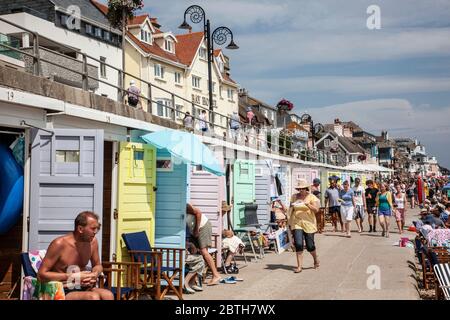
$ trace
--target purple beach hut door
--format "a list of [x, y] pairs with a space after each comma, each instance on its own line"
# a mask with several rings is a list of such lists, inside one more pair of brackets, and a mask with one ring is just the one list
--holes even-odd
[[[103, 190], [103, 130], [55, 129], [53, 135], [47, 131], [39, 130], [32, 131], [31, 148], [31, 174], [30, 199], [29, 250], [47, 249], [52, 239], [74, 230], [74, 218], [82, 211], [88, 210], [93, 211], [102, 219]], [[97, 235], [100, 253], [102, 241], [100, 231]]]

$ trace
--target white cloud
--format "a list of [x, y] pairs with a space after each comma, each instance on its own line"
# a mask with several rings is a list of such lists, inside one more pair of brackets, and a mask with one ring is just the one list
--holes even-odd
[[297, 77], [277, 79], [263, 79], [247, 80], [246, 83], [251, 87], [269, 93], [271, 92], [276, 93], [282, 92], [288, 94], [319, 92], [328, 93], [358, 95], [372, 95], [370, 94], [385, 95], [411, 93], [438, 92], [450, 92], [450, 77], [445, 78], [419, 77], [381, 76], [372, 77], [362, 76], [349, 77], [347, 76], [340, 77], [336, 76], [318, 76], [316, 77]]

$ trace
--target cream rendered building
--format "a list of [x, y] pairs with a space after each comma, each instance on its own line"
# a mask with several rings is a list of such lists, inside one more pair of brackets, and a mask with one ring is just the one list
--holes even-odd
[[[174, 118], [180, 123], [186, 111], [197, 117], [203, 108], [209, 114], [208, 83], [208, 69], [206, 43], [202, 32], [189, 33], [175, 36], [170, 32], [162, 32], [156, 19], [145, 15], [135, 17], [129, 24], [128, 28], [125, 51], [126, 56], [125, 65], [125, 71], [134, 76], [136, 84], [141, 90], [141, 94], [147, 98], [151, 96], [152, 106], [144, 99], [140, 99], [143, 109], [155, 115], [166, 118]], [[229, 122], [229, 118], [234, 111], [238, 112], [238, 86], [229, 76], [228, 60], [220, 50], [215, 50], [212, 70], [214, 107], [215, 115], [215, 132], [219, 134], [223, 133]], [[132, 77], [126, 76], [126, 86], [128, 87]], [[172, 105], [180, 112], [172, 113]], [[152, 83], [151, 90], [146, 82]], [[142, 78], [145, 82], [137, 80]]]

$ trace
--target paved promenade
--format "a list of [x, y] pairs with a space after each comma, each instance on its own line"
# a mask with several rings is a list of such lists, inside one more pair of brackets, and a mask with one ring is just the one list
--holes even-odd
[[[313, 269], [313, 260], [309, 253], [305, 252], [303, 271], [297, 275], [293, 271], [296, 261], [294, 252], [285, 252], [279, 255], [272, 252], [268, 253], [263, 260], [256, 262], [250, 262], [246, 265], [238, 259], [241, 272], [237, 275], [245, 281], [234, 284], [222, 284], [215, 286], [205, 287], [205, 291], [190, 295], [184, 295], [186, 300], [224, 299], [229, 300], [261, 299], [265, 300], [276, 299], [302, 300], [309, 299], [324, 299], [328, 300], [343, 299], [397, 299], [416, 300], [420, 299], [416, 287], [413, 270], [409, 266], [409, 261], [414, 262], [414, 249], [392, 245], [400, 239], [395, 221], [391, 221], [390, 238], [381, 237], [381, 232], [373, 233], [364, 232], [360, 235], [356, 230], [356, 223], [352, 227], [352, 238], [345, 238], [341, 232], [335, 233], [331, 231], [331, 225], [327, 224], [325, 233], [316, 235], [316, 243], [321, 264], [319, 269]], [[418, 210], [408, 210], [407, 226], [418, 217]], [[403, 236], [413, 239], [414, 233], [406, 232]], [[377, 272], [380, 276], [378, 281], [374, 277]], [[368, 230], [368, 224], [365, 220], [364, 227]], [[368, 282], [375, 289], [368, 289]]]

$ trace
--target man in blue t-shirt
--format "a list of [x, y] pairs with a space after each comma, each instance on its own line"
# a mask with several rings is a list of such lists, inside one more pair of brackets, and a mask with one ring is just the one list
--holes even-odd
[[337, 184], [338, 178], [329, 177], [330, 186], [325, 192], [325, 211], [328, 207], [328, 213], [331, 214], [333, 227], [335, 232], [337, 232], [337, 222], [338, 218], [341, 228], [342, 233], [343, 231], [343, 224], [340, 213], [339, 192]]

